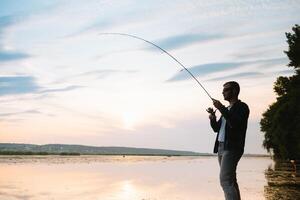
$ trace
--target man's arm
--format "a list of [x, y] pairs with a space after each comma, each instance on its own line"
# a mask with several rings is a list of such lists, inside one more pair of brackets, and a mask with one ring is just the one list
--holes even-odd
[[234, 112], [230, 114], [228, 109], [218, 101], [216, 100], [217, 109], [221, 112], [222, 116], [226, 119], [226, 121], [231, 128], [240, 127], [243, 122], [244, 124], [247, 120], [249, 116], [249, 109], [247, 105], [245, 104], [241, 104], [236, 112]]

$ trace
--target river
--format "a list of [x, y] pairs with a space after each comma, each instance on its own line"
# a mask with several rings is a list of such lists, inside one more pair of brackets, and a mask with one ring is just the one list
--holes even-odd
[[[137, 156], [23, 156], [0, 156], [0, 199], [6, 200], [25, 199], [35, 200], [62, 199], [83, 200], [87, 199], [110, 200], [218, 200], [224, 199], [223, 194], [218, 179], [219, 168], [216, 156], [184, 157]], [[237, 170], [237, 176], [243, 200], [254, 200], [265, 199], [265, 192], [269, 189], [265, 173], [274, 168], [274, 163], [269, 157], [242, 157]]]

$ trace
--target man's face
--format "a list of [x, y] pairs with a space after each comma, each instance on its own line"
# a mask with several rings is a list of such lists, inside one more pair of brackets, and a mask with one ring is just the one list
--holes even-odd
[[233, 96], [233, 90], [230, 84], [225, 84], [223, 87], [223, 92], [222, 92], [224, 99], [225, 100], [230, 101]]

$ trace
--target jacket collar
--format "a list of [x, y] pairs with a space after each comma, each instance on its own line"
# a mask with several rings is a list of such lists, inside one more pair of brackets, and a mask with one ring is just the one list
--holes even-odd
[[238, 99], [238, 101], [234, 103], [231, 107], [229, 106], [227, 106], [227, 108], [230, 107], [230, 110], [228, 111], [232, 111], [239, 103], [240, 105], [241, 100]]

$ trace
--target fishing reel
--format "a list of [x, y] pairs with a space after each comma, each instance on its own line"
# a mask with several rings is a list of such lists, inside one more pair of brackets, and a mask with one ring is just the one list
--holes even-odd
[[217, 109], [215, 110], [212, 108], [210, 107], [205, 110], [210, 114], [214, 115]]

